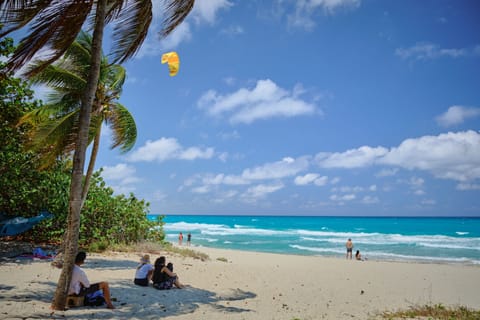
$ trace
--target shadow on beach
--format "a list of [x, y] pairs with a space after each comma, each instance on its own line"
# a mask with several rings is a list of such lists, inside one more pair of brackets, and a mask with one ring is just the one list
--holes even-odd
[[[183, 289], [159, 290], [149, 287], [140, 287], [133, 284], [133, 280], [109, 280], [112, 299], [116, 309], [112, 311], [107, 309], [103, 306], [97, 307], [87, 307], [71, 308], [65, 311], [56, 311], [53, 315], [49, 308], [56, 289], [56, 281], [45, 281], [38, 275], [32, 274], [32, 278], [16, 285], [8, 285], [0, 284], [0, 306], [8, 306], [7, 310], [2, 310], [0, 318], [11, 319], [45, 319], [49, 318], [88, 319], [157, 319], [161, 317], [175, 316], [192, 313], [202, 306], [214, 309], [224, 316], [229, 314], [251, 312], [252, 310], [241, 307], [234, 306], [235, 302], [255, 298], [255, 293], [243, 291], [237, 288], [233, 289], [225, 288], [219, 293], [189, 286]], [[94, 257], [90, 257], [88, 263], [83, 266], [89, 276], [97, 270], [110, 271], [121, 270], [134, 270], [137, 263], [129, 260], [111, 260]], [[41, 261], [37, 263], [50, 263]], [[26, 302], [29, 306], [25, 307]]]

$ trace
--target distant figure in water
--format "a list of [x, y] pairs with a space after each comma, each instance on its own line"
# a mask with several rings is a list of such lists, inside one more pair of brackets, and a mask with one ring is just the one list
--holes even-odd
[[180, 232], [178, 238], [178, 244], [181, 246], [183, 242], [183, 236], [182, 232]]
[[190, 246], [191, 242], [191, 233], [189, 232], [187, 236], [187, 246]]
[[363, 261], [362, 257], [359, 250], [357, 250], [355, 255], [356, 259], [356, 260]]
[[347, 242], [346, 243], [346, 251], [347, 249], [346, 258], [348, 259], [352, 259], [352, 253], [354, 245], [353, 244], [350, 238], [349, 238]]

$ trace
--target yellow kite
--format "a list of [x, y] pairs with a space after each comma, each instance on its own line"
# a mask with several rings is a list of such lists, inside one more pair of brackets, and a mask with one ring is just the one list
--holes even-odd
[[178, 73], [180, 64], [179, 57], [177, 53], [172, 51], [173, 52], [169, 52], [162, 55], [161, 62], [163, 64], [168, 63], [170, 76], [174, 76]]

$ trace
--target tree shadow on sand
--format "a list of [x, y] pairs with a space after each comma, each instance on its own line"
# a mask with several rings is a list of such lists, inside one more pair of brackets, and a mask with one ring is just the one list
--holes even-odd
[[[93, 319], [156, 319], [164, 317], [193, 313], [202, 306], [215, 309], [221, 317], [225, 317], [229, 314], [247, 313], [253, 311], [246, 308], [234, 306], [239, 301], [255, 298], [257, 294], [238, 289], [224, 288], [218, 293], [203, 289], [189, 286], [183, 289], [159, 290], [152, 287], [142, 287], [134, 285], [133, 280], [110, 280], [111, 296], [116, 309], [112, 311], [103, 306], [97, 307], [87, 307], [71, 308], [65, 311], [56, 311], [53, 315], [49, 309], [56, 287], [56, 283], [52, 281], [44, 281], [35, 278], [25, 286], [10, 286], [4, 285], [0, 286], [0, 310], [4, 306], [8, 306], [8, 315], [3, 312], [0, 317], [5, 316], [9, 319], [23, 319], [27, 318], [44, 319], [65, 318], [82, 320]], [[137, 263], [127, 260], [120, 260], [96, 259], [92, 257], [86, 264], [87, 274], [91, 274], [95, 269], [116, 270], [134, 269]], [[22, 307], [26, 303], [38, 306], [33, 310]]]

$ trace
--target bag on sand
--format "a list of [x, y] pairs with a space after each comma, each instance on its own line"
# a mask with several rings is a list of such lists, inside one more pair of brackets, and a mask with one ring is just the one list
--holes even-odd
[[105, 304], [105, 299], [101, 290], [99, 290], [95, 292], [90, 294], [85, 295], [84, 305], [87, 306], [100, 306]]

